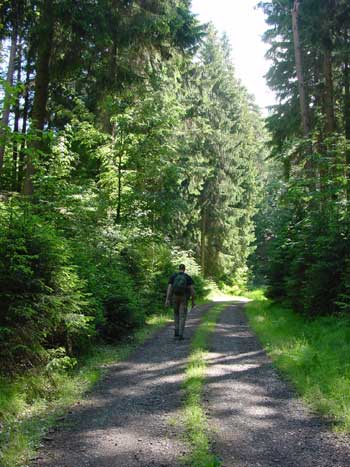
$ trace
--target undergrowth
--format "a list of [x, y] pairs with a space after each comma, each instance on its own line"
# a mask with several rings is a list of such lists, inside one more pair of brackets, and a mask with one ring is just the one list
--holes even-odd
[[19, 376], [12, 380], [1, 378], [0, 383], [0, 466], [5, 467], [17, 467], [25, 465], [34, 457], [41, 438], [56, 423], [57, 419], [65, 413], [68, 407], [80, 400], [94, 385], [100, 378], [108, 365], [125, 359], [130, 353], [157, 329], [169, 321], [170, 317], [170, 311], [168, 315], [156, 315], [148, 319], [146, 325], [135, 332], [129, 339], [118, 345], [103, 345], [93, 348], [89, 355], [80, 362], [78, 369], [70, 372], [65, 371], [47, 372], [37, 369]]
[[192, 467], [218, 467], [221, 465], [216, 456], [211, 453], [209, 437], [209, 431], [206, 416], [201, 401], [205, 379], [206, 367], [206, 357], [208, 345], [209, 335], [215, 328], [216, 323], [225, 306], [223, 303], [212, 307], [206, 315], [204, 316], [200, 325], [196, 332], [191, 345], [191, 352], [184, 382], [185, 395], [185, 416], [186, 436], [191, 445], [191, 453], [185, 460], [186, 464]]
[[324, 317], [318, 317], [312, 320], [307, 319], [291, 310], [268, 300], [260, 293], [255, 293], [255, 300], [247, 305], [246, 309], [252, 326], [258, 335], [262, 343], [277, 366], [292, 383], [300, 395], [306, 400], [310, 407], [333, 421], [335, 429], [350, 433], [350, 317], [345, 315], [339, 315]]

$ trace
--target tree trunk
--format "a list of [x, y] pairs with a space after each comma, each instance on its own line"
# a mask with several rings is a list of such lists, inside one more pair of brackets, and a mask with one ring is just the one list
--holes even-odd
[[302, 55], [301, 50], [299, 28], [298, 24], [299, 14], [299, 0], [294, 0], [294, 6], [292, 12], [293, 32], [294, 46], [295, 58], [296, 70], [298, 82], [299, 95], [301, 112], [301, 116], [304, 136], [308, 136], [310, 129], [310, 125], [309, 110], [307, 102], [306, 91], [303, 69], [302, 62]]
[[40, 31], [39, 43], [36, 66], [35, 90], [32, 113], [32, 122], [31, 129], [34, 134], [34, 141], [29, 144], [29, 149], [26, 162], [26, 167], [25, 180], [23, 190], [24, 195], [33, 195], [33, 183], [32, 179], [35, 171], [33, 163], [33, 154], [42, 148], [42, 133], [46, 119], [46, 109], [50, 77], [49, 73], [50, 69], [50, 60], [52, 51], [54, 27], [53, 10], [53, 0], [45, 0], [43, 6], [40, 22]]
[[[121, 198], [122, 194], [122, 161], [123, 151], [122, 146], [118, 148], [117, 161], [117, 177], [118, 181], [117, 196], [117, 202], [116, 223], [119, 224], [121, 223], [121, 208], [122, 202]], [[112, 149], [113, 159], [116, 152], [116, 125], [117, 124], [113, 123], [112, 128]]]
[[[3, 168], [4, 157], [6, 145], [6, 131], [9, 123], [10, 109], [10, 103], [9, 99], [11, 90], [6, 88], [3, 110], [3, 114], [1, 122], [0, 135], [0, 176]], [[13, 84], [13, 80], [15, 68], [15, 64], [17, 44], [18, 27], [14, 24], [11, 37], [11, 46], [10, 51], [8, 68], [7, 72], [6, 83], [7, 87], [10, 88]]]
[[201, 220], [201, 231], [200, 252], [200, 263], [203, 276], [205, 276], [206, 272], [206, 225], [207, 221], [206, 216], [207, 216], [205, 207], [202, 207]]
[[[18, 170], [19, 148], [18, 142], [16, 139], [13, 143], [13, 189], [16, 190], [18, 186]], [[19, 133], [20, 105], [20, 100], [21, 96], [18, 94], [16, 101], [14, 112], [14, 128], [13, 126], [14, 133]], [[22, 50], [21, 44], [19, 39], [17, 59], [17, 84], [21, 82]]]
[[330, 134], [334, 132], [336, 126], [335, 122], [334, 103], [333, 79], [332, 66], [332, 61], [331, 50], [328, 46], [324, 48], [323, 64], [323, 68], [325, 80], [325, 118], [326, 116], [325, 126], [326, 134]]
[[18, 170], [18, 175], [17, 179], [18, 181], [17, 190], [21, 191], [23, 180], [24, 175], [25, 153], [26, 140], [27, 126], [29, 110], [29, 99], [30, 77], [31, 55], [30, 50], [28, 53], [26, 69], [26, 75], [24, 97], [24, 102], [22, 116], [22, 128], [21, 132], [22, 134], [22, 138], [21, 145], [19, 153]]
[[[346, 60], [344, 66], [344, 116], [345, 135], [348, 143], [350, 146], [350, 79], [349, 60]], [[350, 204], [350, 148], [347, 148], [346, 153], [346, 163], [347, 185], [347, 190], [346, 188], [347, 196], [347, 200]]]
[[323, 50], [322, 71], [324, 84], [320, 101], [322, 112], [324, 116], [324, 133], [319, 135], [317, 145], [316, 147], [318, 152], [322, 154], [322, 157], [318, 164], [319, 172], [319, 191], [325, 195], [324, 201], [327, 199], [327, 188], [331, 179], [335, 174], [336, 161], [330, 160], [327, 141], [324, 140], [335, 131], [336, 124], [335, 124], [334, 101], [333, 78], [331, 47], [331, 39], [326, 37], [323, 42]]
[[[308, 137], [310, 133], [311, 128], [310, 115], [303, 68], [299, 26], [299, 8], [300, 4], [299, 0], [294, 0], [294, 6], [292, 12], [293, 35], [295, 59], [296, 71], [298, 83], [300, 107], [303, 133], [304, 137]], [[315, 169], [312, 159], [313, 150], [311, 144], [304, 152], [306, 156], [305, 171], [310, 192], [314, 192], [317, 188], [315, 180], [316, 176]]]
[[122, 182], [122, 154], [121, 149], [118, 154], [118, 193], [117, 206], [116, 223], [119, 224], [121, 223], [121, 202]]

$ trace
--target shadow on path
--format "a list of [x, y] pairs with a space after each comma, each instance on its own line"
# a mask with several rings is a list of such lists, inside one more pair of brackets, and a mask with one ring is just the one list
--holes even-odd
[[177, 432], [179, 428], [172, 422], [178, 420], [182, 406], [181, 402], [182, 394], [181, 387], [189, 349], [190, 338], [193, 334], [202, 314], [211, 305], [205, 305], [197, 308], [189, 315], [186, 328], [186, 341], [173, 341], [173, 327], [169, 326], [159, 332], [138, 349], [127, 361], [112, 366], [105, 377], [86, 400], [73, 408], [64, 425], [53, 435], [52, 440], [46, 442], [37, 459], [35, 465], [49, 467], [120, 467], [149, 466], [166, 467], [179, 466], [179, 460], [185, 453], [186, 448], [181, 441], [181, 434]]
[[256, 338], [250, 330], [241, 305], [230, 305], [222, 314], [211, 343], [211, 352], [208, 358], [208, 371], [205, 397], [209, 406], [210, 420], [214, 429], [214, 448], [225, 467], [268, 467], [272, 466], [285, 467], [350, 467], [350, 453], [349, 438], [331, 432], [328, 424], [312, 414], [296, 396], [286, 383], [281, 380]]

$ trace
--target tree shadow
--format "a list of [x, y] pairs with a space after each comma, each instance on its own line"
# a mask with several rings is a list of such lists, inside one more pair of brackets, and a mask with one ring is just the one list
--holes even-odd
[[190, 349], [190, 339], [193, 335], [201, 316], [211, 305], [207, 305], [198, 308], [189, 314], [185, 332], [187, 339], [179, 342], [173, 340], [173, 327], [169, 326], [159, 331], [131, 355], [127, 361], [111, 366], [104, 379], [100, 381], [87, 399], [73, 407], [61, 426], [44, 445], [34, 465], [55, 467], [64, 466], [76, 467], [89, 465], [94, 466], [176, 466], [181, 465], [179, 458], [188, 452], [181, 438], [181, 426], [174, 423], [181, 418], [183, 392], [181, 387]]
[[210, 419], [214, 429], [214, 446], [216, 454], [222, 459], [225, 466], [293, 466], [297, 467], [320, 466], [333, 466], [344, 467], [350, 464], [349, 437], [337, 435], [331, 432], [331, 424], [310, 411], [298, 398], [293, 388], [282, 379], [263, 350], [257, 338], [251, 332], [241, 306], [224, 310], [211, 344], [211, 353], [208, 358], [208, 371], [205, 398], [209, 405]]

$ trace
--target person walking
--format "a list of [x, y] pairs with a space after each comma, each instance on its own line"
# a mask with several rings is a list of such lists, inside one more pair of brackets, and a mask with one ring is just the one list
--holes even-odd
[[174, 310], [174, 319], [175, 329], [174, 338], [182, 341], [184, 337], [184, 332], [187, 315], [187, 310], [189, 298], [191, 297], [192, 305], [192, 309], [195, 305], [195, 295], [193, 279], [185, 271], [185, 265], [180, 263], [178, 272], [173, 274], [169, 279], [166, 298], [165, 306], [168, 307], [172, 301], [172, 303]]

